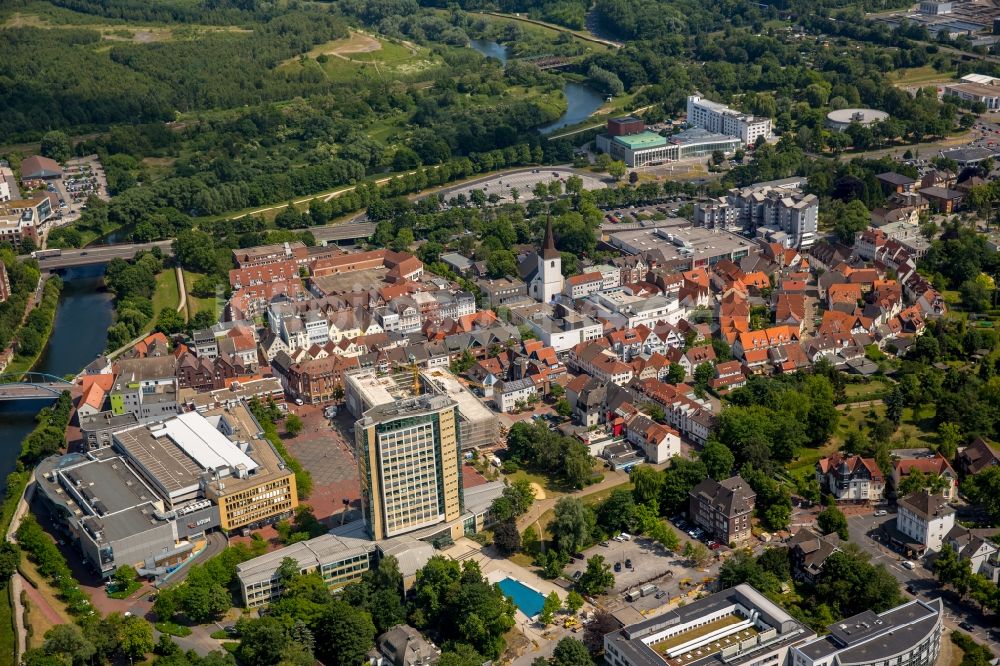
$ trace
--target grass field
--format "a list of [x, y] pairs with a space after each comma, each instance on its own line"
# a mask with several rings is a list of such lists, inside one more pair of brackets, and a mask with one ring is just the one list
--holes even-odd
[[954, 71], [939, 71], [931, 66], [921, 66], [923, 67], [909, 68], [898, 70], [890, 74], [890, 80], [896, 85], [901, 87], [927, 84], [947, 81], [952, 79]]
[[7, 28], [34, 27], [48, 29], [87, 29], [99, 32], [102, 39], [110, 42], [117, 41], [130, 41], [138, 43], [147, 43], [193, 39], [206, 32], [235, 32], [250, 33], [250, 30], [230, 26], [190, 25], [170, 27], [155, 25], [137, 25], [124, 22], [114, 23], [103, 17], [88, 16], [67, 10], [56, 11], [56, 8], [46, 3], [35, 3], [23, 11], [13, 12], [1, 26]]
[[867, 384], [861, 383], [846, 384], [845, 393], [849, 402], [857, 402], [878, 399], [880, 398], [886, 387], [884, 383], [876, 379]]
[[[38, 590], [47, 603], [60, 617], [63, 623], [72, 623], [72, 618], [66, 610], [63, 602], [59, 599], [56, 591], [50, 584], [47, 579], [40, 574], [35, 564], [26, 557], [22, 557], [20, 568], [37, 586]], [[44, 633], [53, 626], [53, 625], [37, 607], [29, 603], [28, 619], [33, 629], [32, 635], [29, 641], [29, 647], [37, 647], [41, 645]], [[31, 584], [25, 580], [26, 586]]]
[[152, 297], [154, 317], [146, 327], [145, 332], [151, 331], [162, 308], [167, 308], [176, 309], [179, 304], [179, 291], [174, 269], [170, 268], [159, 273], [156, 277], [156, 288]]
[[439, 65], [440, 61], [431, 55], [430, 49], [408, 42], [373, 36], [360, 32], [352, 32], [349, 37], [326, 42], [297, 57], [286, 60], [280, 66], [287, 68], [318, 68], [332, 81], [345, 82], [360, 78], [380, 77], [390, 74], [396, 76], [415, 74]]
[[189, 319], [194, 316], [197, 312], [204, 311], [215, 312], [216, 306], [214, 298], [199, 298], [192, 295], [192, 289], [195, 282], [204, 275], [188, 271], [184, 271], [184, 280], [187, 293], [187, 308]]

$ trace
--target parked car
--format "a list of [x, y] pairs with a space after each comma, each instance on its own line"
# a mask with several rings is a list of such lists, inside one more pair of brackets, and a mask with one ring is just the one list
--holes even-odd
[[574, 581], [579, 579], [582, 575], [582, 571], [577, 570], [579, 571], [574, 572], [572, 576], [572, 577]]
[[627, 533], [623, 532], [618, 536], [620, 537], [622, 541], [630, 541], [632, 536]]
[[707, 542], [707, 546], [712, 550], [716, 550], [720, 548], [721, 544], [713, 540], [711, 540]]
[[888, 513], [885, 509], [880, 509], [876, 511], [874, 515], [877, 517], [879, 517], [887, 515]]
[[601, 541], [599, 545], [605, 547], [609, 547], [609, 542], [607, 541]]
[[975, 628], [967, 621], [961, 621], [958, 626], [965, 631], [970, 632], [974, 632]]
[[911, 561], [907, 560], [905, 560], [900, 564], [905, 568], [910, 570], [914, 570], [916, 565]]
[[631, 559], [626, 559], [625, 562], [625, 567], [628, 569], [632, 569], [632, 563]]
[[661, 599], [665, 597], [667, 593], [661, 590], [662, 591], [657, 592], [654, 596], [655, 599]]
[[572, 556], [574, 559], [582, 561], [586, 559], [584, 554], [579, 552], [572, 554]]
[[616, 573], [621, 572], [622, 567], [620, 562], [615, 562], [614, 566], [614, 570]]

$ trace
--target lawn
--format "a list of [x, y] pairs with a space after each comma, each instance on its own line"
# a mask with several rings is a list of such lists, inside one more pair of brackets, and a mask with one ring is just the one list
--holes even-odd
[[921, 67], [900, 69], [890, 75], [891, 81], [898, 86], [910, 86], [928, 83], [948, 81], [953, 77], [954, 71], [939, 71], [930, 65]]
[[114, 592], [110, 591], [107, 592], [108, 597], [120, 600], [126, 599], [136, 592], [143, 584], [137, 580], [134, 581], [124, 588], [121, 589], [115, 588]]
[[152, 299], [154, 317], [147, 326], [145, 332], [152, 330], [159, 312], [164, 308], [170, 308], [176, 310], [179, 304], [179, 292], [175, 270], [171, 268], [160, 272], [156, 277], [156, 287]]
[[0, 599], [0, 653], [12, 655], [16, 653], [16, 645], [17, 645], [13, 613], [12, 586], [7, 585], [2, 599]]
[[835, 452], [839, 449], [841, 442], [839, 438], [835, 436], [826, 445], [812, 449], [806, 449], [802, 450], [797, 458], [786, 466], [788, 474], [796, 478], [811, 477], [814, 473], [815, 465], [820, 459], [828, 456]]
[[168, 634], [172, 636], [183, 637], [190, 635], [192, 631], [189, 627], [172, 622], [158, 622], [153, 626], [160, 632], [164, 634]]
[[563, 486], [559, 486], [557, 482], [544, 475], [535, 473], [531, 473], [524, 470], [519, 470], [506, 476], [510, 483], [523, 479], [528, 481], [542, 490], [545, 496], [541, 497], [537, 497], [537, 488], [536, 491], [536, 498], [541, 499], [554, 498], [563, 495], [572, 490]]
[[[622, 483], [579, 498], [584, 504], [594, 509], [602, 502], [606, 499], [616, 490], [622, 488], [632, 490], [632, 485], [630, 481], [626, 481]], [[554, 509], [549, 509], [543, 513], [533, 525], [540, 530], [539, 538], [543, 538], [546, 534], [547, 526], [554, 518]]]
[[[31, 585], [32, 582], [50, 607], [60, 616], [64, 623], [73, 623], [64, 603], [58, 597], [58, 593], [51, 585], [48, 580], [39, 573], [36, 565], [25, 556], [21, 558], [19, 569], [27, 579], [25, 585]], [[33, 610], [29, 615], [29, 620], [34, 623], [34, 637], [39, 639], [40, 644], [42, 634], [51, 626], [39, 610]]]
[[193, 284], [205, 275], [188, 271], [183, 271], [185, 286], [187, 293], [187, 309], [189, 319], [199, 312], [204, 311], [216, 312], [215, 297], [203, 298], [196, 297], [192, 295]]
[[860, 402], [882, 398], [882, 394], [886, 387], [882, 381], [875, 379], [868, 383], [853, 383], [845, 385], [845, 393], [848, 402]]

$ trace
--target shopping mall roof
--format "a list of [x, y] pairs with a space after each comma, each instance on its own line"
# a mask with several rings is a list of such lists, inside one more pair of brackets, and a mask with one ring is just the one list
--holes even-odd
[[651, 148], [665, 146], [667, 142], [666, 138], [660, 135], [650, 131], [645, 131], [640, 133], [613, 137], [614, 141], [625, 146], [631, 150], [638, 150]]

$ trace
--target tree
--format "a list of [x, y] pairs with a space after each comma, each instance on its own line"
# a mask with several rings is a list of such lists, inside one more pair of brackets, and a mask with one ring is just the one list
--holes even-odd
[[614, 585], [614, 576], [609, 565], [605, 563], [604, 557], [600, 555], [595, 555], [588, 559], [586, 568], [577, 581], [577, 588], [582, 592], [587, 595], [593, 596], [602, 594]]
[[704, 464], [709, 476], [718, 481], [730, 478], [735, 462], [735, 457], [728, 447], [715, 438], [710, 438], [700, 453], [699, 458]]
[[567, 610], [574, 614], [580, 610], [584, 604], [584, 600], [580, 594], [574, 590], [571, 590], [567, 595], [566, 601], [565, 603]]
[[606, 532], [613, 533], [635, 529], [636, 505], [632, 492], [623, 488], [616, 488], [611, 495], [598, 506], [596, 513], [597, 522]]
[[836, 506], [831, 504], [824, 509], [817, 517], [817, 524], [821, 531], [825, 534], [837, 533], [841, 540], [849, 540], [848, 523], [846, 517]]
[[867, 228], [871, 221], [870, 213], [864, 203], [857, 198], [844, 205], [842, 210], [836, 215], [834, 223], [834, 230], [839, 240], [847, 245], [853, 245], [856, 233]]
[[608, 164], [607, 171], [615, 180], [620, 180], [625, 175], [627, 168], [624, 162], [619, 160], [614, 160]]
[[594, 666], [594, 662], [587, 648], [582, 642], [570, 637], [563, 637], [557, 644], [553, 652], [553, 657], [552, 662], [553, 666]]
[[978, 474], [966, 478], [962, 485], [962, 490], [973, 504], [977, 504], [985, 509], [987, 514], [994, 525], [1000, 525], [1000, 466], [994, 465], [985, 469]]
[[744, 583], [749, 584], [765, 594], [775, 594], [780, 592], [780, 580], [773, 572], [765, 570], [748, 549], [736, 551], [719, 569], [718, 584], [720, 589], [732, 587]]
[[72, 151], [69, 138], [63, 131], [53, 130], [43, 135], [40, 144], [40, 154], [61, 163], [65, 162], [70, 156]]
[[563, 398], [558, 400], [554, 407], [555, 412], [562, 418], [569, 418], [573, 413], [573, 408], [566, 399]]
[[496, 546], [501, 552], [508, 555], [521, 549], [522, 542], [521, 537], [514, 519], [509, 519], [500, 522], [495, 525], [493, 529], [493, 539]]
[[138, 577], [136, 570], [131, 566], [126, 564], [118, 566], [115, 571], [113, 577], [115, 583], [121, 587], [126, 589], [134, 583]]
[[21, 559], [21, 551], [17, 544], [12, 542], [4, 541], [0, 543], [0, 587], [6, 584], [17, 569]]
[[298, 436], [301, 432], [303, 428], [303, 423], [301, 418], [295, 414], [290, 414], [286, 417], [284, 426], [286, 433], [292, 437]]
[[259, 618], [253, 619], [242, 619], [237, 625], [240, 635], [240, 643], [237, 651], [240, 662], [252, 666], [267, 666], [278, 663], [281, 659], [283, 654], [290, 644], [289, 627], [286, 619], [270, 615]]
[[219, 617], [231, 607], [231, 596], [224, 586], [217, 584], [208, 585], [186, 585], [180, 604], [181, 609], [188, 618], [197, 623], [203, 623]]
[[705, 545], [700, 542], [687, 541], [681, 554], [693, 563], [697, 567], [701, 567], [705, 565], [711, 557], [711, 552]]
[[374, 643], [376, 630], [370, 614], [366, 611], [357, 609], [338, 599], [334, 599], [328, 606], [319, 623], [313, 627], [316, 639], [316, 657], [330, 666], [356, 666], [364, 661], [368, 651]]
[[96, 647], [84, 635], [80, 628], [73, 624], [61, 624], [53, 627], [44, 633], [45, 640], [42, 647], [43, 652], [48, 655], [64, 655], [69, 663], [78, 664], [89, 663], [96, 653]]
[[120, 650], [128, 657], [137, 660], [153, 650], [154, 644], [151, 625], [143, 618], [136, 616], [124, 617], [120, 627], [118, 639]]
[[157, 315], [156, 326], [157, 330], [167, 335], [171, 335], [183, 331], [185, 327], [185, 323], [183, 317], [177, 310], [172, 307], [163, 307]]
[[683, 366], [678, 363], [673, 363], [669, 366], [666, 380], [667, 382], [675, 385], [683, 382], [686, 376], [686, 372]]
[[594, 613], [590, 622], [585, 626], [584, 635], [584, 644], [591, 653], [597, 653], [604, 649], [604, 638], [607, 634], [620, 628], [621, 624], [617, 621], [611, 613], [603, 609], [598, 609]]
[[937, 452], [947, 460], [953, 460], [957, 453], [957, 449], [962, 440], [962, 430], [961, 426], [955, 423], [946, 422], [938, 425], [938, 437]]
[[554, 508], [554, 517], [548, 528], [556, 547], [566, 553], [577, 553], [591, 540], [592, 511], [579, 499], [567, 495], [558, 500]]
[[633, 493], [636, 503], [650, 505], [658, 507], [660, 496], [664, 483], [664, 475], [660, 472], [649, 466], [640, 465], [632, 468], [630, 476], [633, 487]]
[[443, 651], [438, 662], [438, 666], [481, 666], [486, 660], [469, 645], [462, 643], [456, 643], [449, 649]]
[[846, 617], [868, 609], [879, 612], [898, 605], [901, 599], [899, 583], [883, 565], [873, 566], [868, 562], [868, 556], [852, 544], [847, 544], [842, 550], [831, 554], [824, 563], [823, 568], [816, 586], [817, 597], [823, 599], [831, 608], [837, 617]]
[[559, 611], [562, 605], [557, 593], [553, 591], [544, 600], [542, 609], [538, 617], [540, 624], [547, 626], [553, 622], [555, 613]]

